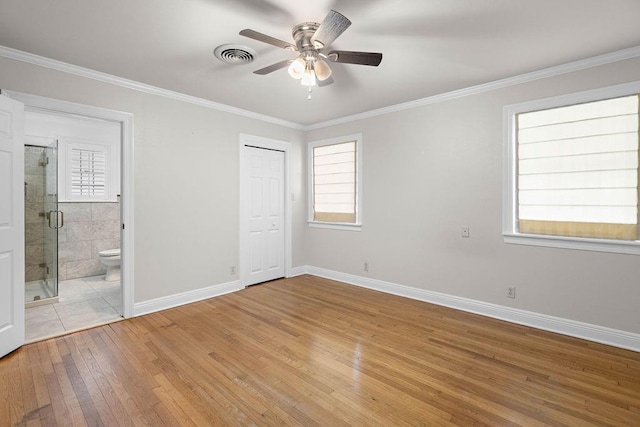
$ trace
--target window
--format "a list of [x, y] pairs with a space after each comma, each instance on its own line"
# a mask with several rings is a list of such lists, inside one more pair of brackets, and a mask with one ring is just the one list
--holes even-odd
[[59, 179], [60, 201], [94, 201], [116, 202], [119, 191], [119, 181], [118, 177], [119, 169], [117, 147], [113, 144], [105, 142], [83, 141], [66, 138], [60, 138], [59, 143], [59, 154], [60, 158]]
[[508, 131], [507, 152], [508, 166], [507, 170], [508, 188], [505, 205], [504, 231], [506, 242], [632, 253], [640, 253], [639, 214], [638, 204], [639, 194], [638, 162], [640, 85], [626, 85], [608, 89], [505, 108]]
[[362, 141], [360, 134], [314, 142], [309, 145], [310, 197], [310, 215], [309, 222], [311, 226], [360, 230], [361, 223], [361, 175]]
[[74, 144], [70, 146], [70, 164], [71, 168], [70, 172], [71, 180], [70, 185], [72, 198], [103, 198], [105, 194], [106, 166], [106, 151], [102, 147], [80, 148]]

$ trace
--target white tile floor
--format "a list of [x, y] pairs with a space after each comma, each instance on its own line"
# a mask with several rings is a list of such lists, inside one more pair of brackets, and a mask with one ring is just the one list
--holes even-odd
[[105, 323], [121, 319], [121, 289], [120, 282], [104, 282], [104, 275], [64, 281], [60, 282], [58, 290], [59, 302], [35, 307], [26, 308], [26, 341], [30, 342]]

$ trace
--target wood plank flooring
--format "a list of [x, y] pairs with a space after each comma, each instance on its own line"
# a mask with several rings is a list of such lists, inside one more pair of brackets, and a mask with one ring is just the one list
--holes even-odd
[[35, 426], [101, 425], [204, 426], [209, 425], [398, 426], [411, 425], [640, 426], [640, 354], [541, 331], [310, 276], [265, 283], [236, 293], [25, 346], [0, 361], [0, 425]]

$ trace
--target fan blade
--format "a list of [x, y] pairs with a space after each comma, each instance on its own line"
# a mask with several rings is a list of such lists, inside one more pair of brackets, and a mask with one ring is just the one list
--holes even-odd
[[286, 67], [294, 61], [292, 60], [284, 60], [261, 69], [254, 71], [254, 74], [265, 75], [278, 70]]
[[353, 51], [332, 51], [327, 54], [327, 56], [331, 61], [339, 63], [345, 63], [362, 65], [377, 66], [381, 63], [383, 57], [382, 53], [361, 52]]
[[272, 37], [258, 32], [250, 29], [245, 29], [239, 32], [240, 35], [272, 45], [278, 47], [289, 50], [295, 51], [297, 50], [295, 46], [289, 43]]
[[310, 40], [316, 48], [322, 48], [328, 46], [338, 37], [351, 25], [351, 21], [341, 14], [333, 10], [331, 10], [324, 19]]
[[334, 83], [333, 77], [330, 76], [330, 77], [322, 81], [321, 80], [317, 80], [317, 83], [318, 87], [322, 87], [327, 86]]

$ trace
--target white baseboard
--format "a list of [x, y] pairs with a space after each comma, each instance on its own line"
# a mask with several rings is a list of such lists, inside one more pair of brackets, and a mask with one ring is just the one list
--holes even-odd
[[623, 331], [552, 316], [498, 305], [421, 289], [339, 272], [311, 266], [295, 267], [296, 275], [309, 274], [338, 281], [357, 286], [452, 308], [531, 327], [613, 346], [634, 351], [640, 352], [640, 334]]
[[291, 275], [288, 277], [294, 277], [299, 276], [304, 274], [308, 274], [308, 267], [306, 266], [299, 266], [297, 267], [293, 267], [291, 270]]
[[244, 288], [238, 280], [232, 282], [224, 283], [182, 293], [154, 299], [134, 304], [134, 316], [138, 316], [155, 312], [214, 297], [237, 291]]

